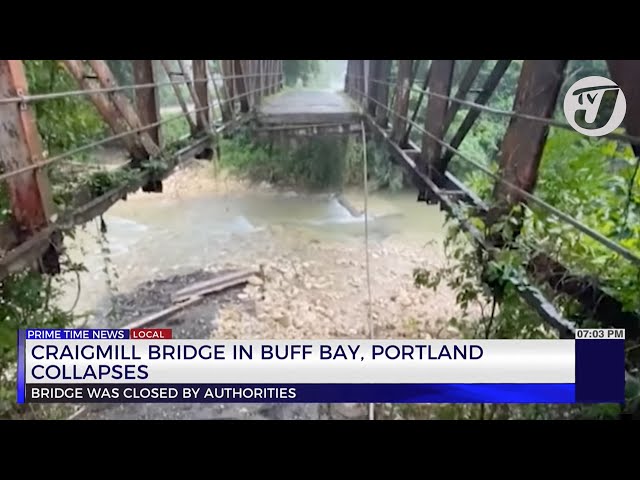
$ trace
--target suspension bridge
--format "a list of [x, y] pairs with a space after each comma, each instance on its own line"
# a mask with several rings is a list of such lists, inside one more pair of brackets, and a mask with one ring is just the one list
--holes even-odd
[[[120, 86], [104, 60], [60, 60], [79, 86], [75, 91], [30, 94], [22, 60], [0, 60], [0, 180], [6, 185], [11, 214], [0, 235], [0, 279], [29, 268], [52, 274], [60, 272], [59, 258], [64, 232], [99, 216], [134, 190], [161, 191], [163, 179], [190, 158], [210, 158], [221, 135], [232, 135], [240, 125], [248, 125], [256, 132], [280, 132], [305, 135], [360, 134], [362, 124], [369, 136], [388, 148], [389, 160], [406, 168], [416, 187], [419, 201], [438, 205], [456, 219], [488, 262], [511, 245], [520, 232], [516, 227], [507, 241], [482, 232], [472, 220], [479, 219], [490, 227], [521, 204], [535, 206], [616, 253], [620, 261], [640, 266], [640, 256], [534, 195], [544, 145], [550, 128], [573, 129], [569, 124], [553, 118], [564, 77], [567, 60], [524, 60], [517, 85], [513, 110], [502, 110], [487, 106], [512, 61], [499, 59], [480, 86], [477, 78], [486, 60], [472, 60], [458, 83], [456, 92], [452, 91], [455, 60], [431, 60], [423, 78], [417, 78], [419, 60], [349, 60], [343, 92], [284, 89], [283, 60], [220, 60], [220, 72], [213, 72], [207, 60], [172, 61], [133, 60], [134, 84]], [[640, 315], [625, 310], [621, 302], [599, 286], [600, 282], [573, 271], [546, 253], [539, 253], [508, 278], [524, 301], [564, 338], [572, 338], [577, 326], [554, 305], [553, 295], [569, 296], [581, 306], [585, 315], [603, 327], [626, 328], [627, 338], [640, 338]], [[68, 209], [57, 212], [51, 198], [51, 189], [47, 175], [48, 167], [112, 142], [119, 142], [128, 152], [130, 161], [120, 169], [129, 172], [128, 182], [100, 192], [78, 191]], [[81, 96], [90, 100], [111, 132], [111, 136], [50, 157], [44, 155], [36, 124], [34, 105], [56, 99]], [[640, 61], [607, 60], [612, 79], [619, 85], [628, 101], [623, 133], [615, 132], [606, 136], [630, 144], [636, 156], [640, 155]], [[460, 151], [460, 146], [482, 113], [510, 119], [501, 144], [498, 173]], [[483, 201], [448, 168], [454, 156], [494, 181], [492, 202]], [[164, 126], [179, 117], [187, 120], [190, 132], [179, 149], [171, 149], [161, 137]], [[160, 116], [158, 90], [171, 87], [180, 107], [179, 115], [164, 119]], [[418, 104], [410, 109], [411, 93], [418, 93]], [[158, 81], [158, 68], [163, 69], [169, 81]], [[421, 134], [421, 144], [411, 141], [411, 132]], [[455, 132], [450, 132], [456, 117], [463, 119]], [[153, 165], [157, 158], [166, 160], [161, 169]], [[391, 76], [392, 62], [397, 62], [395, 78]]]

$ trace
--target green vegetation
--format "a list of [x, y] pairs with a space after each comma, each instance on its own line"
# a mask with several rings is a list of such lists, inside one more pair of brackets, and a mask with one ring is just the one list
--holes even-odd
[[[474, 218], [475, 225], [482, 231], [502, 235], [508, 246], [493, 259], [474, 251], [456, 221], [451, 219], [447, 247], [451, 264], [444, 269], [429, 271], [417, 269], [415, 273], [416, 284], [423, 288], [435, 288], [444, 283], [456, 291], [458, 302], [463, 309], [479, 308], [483, 315], [479, 322], [470, 322], [467, 314], [450, 321], [469, 338], [544, 338], [556, 335], [518, 295], [512, 283], [528, 281], [523, 273], [530, 259], [541, 252], [568, 267], [572, 273], [584, 276], [623, 304], [628, 311], [640, 312], [640, 269], [628, 261], [544, 210], [532, 204], [520, 211], [516, 211], [488, 229], [481, 219]], [[637, 174], [638, 162], [628, 144], [604, 139], [588, 139], [571, 131], [552, 129], [545, 147], [535, 194], [542, 199], [640, 256], [640, 179]], [[611, 418], [621, 413], [618, 406], [577, 407], [545, 406], [458, 406], [405, 409], [405, 416], [435, 416], [441, 418]], [[508, 118], [483, 113], [459, 149], [466, 155], [496, 172], [501, 139], [508, 123]], [[491, 202], [494, 180], [464, 159], [453, 157], [451, 170], [485, 200]], [[565, 316], [586, 327], [594, 325], [588, 311], [584, 311], [570, 298], [552, 292], [547, 285], [538, 285]], [[520, 62], [514, 62], [505, 76], [504, 83], [491, 100], [489, 105], [511, 111]], [[563, 93], [575, 79], [575, 75], [608, 75], [600, 62], [571, 62]], [[627, 387], [626, 411], [637, 411], [640, 403], [640, 385], [631, 382]], [[628, 339], [628, 362], [636, 368], [640, 362], [636, 339]], [[466, 113], [462, 108], [453, 124], [449, 139]], [[520, 223], [524, 217], [521, 233], [514, 241], [512, 234]], [[464, 215], [473, 217], [473, 212], [467, 211]]]
[[[551, 338], [556, 335], [518, 295], [512, 283], [526, 281], [522, 273], [532, 257], [541, 252], [569, 267], [573, 273], [587, 277], [633, 312], [640, 312], [640, 269], [533, 204], [492, 226], [491, 231], [503, 235], [509, 246], [492, 259], [475, 251], [452, 218], [446, 247], [452, 261], [444, 268], [435, 270], [415, 269], [415, 283], [421, 288], [436, 288], [444, 284], [454, 289], [464, 314], [448, 322], [468, 338]], [[552, 129], [545, 147], [535, 194], [539, 197], [640, 256], [640, 178], [638, 162], [628, 146], [620, 142], [587, 138], [569, 131]], [[301, 139], [293, 141], [251, 141], [247, 131], [241, 131], [231, 139], [221, 139], [221, 165], [256, 182], [265, 180], [277, 185], [305, 187], [311, 189], [334, 189], [363, 183], [362, 146], [360, 139]], [[27, 413], [15, 405], [15, 391], [16, 329], [31, 327], [62, 327], [74, 321], [73, 314], [54, 307], [58, 293], [49, 276], [26, 272], [9, 276], [0, 282], [0, 418]], [[162, 125], [162, 134], [168, 146], [163, 157], [144, 163], [142, 170], [95, 171], [87, 175], [85, 167], [78, 171], [62, 161], [48, 167], [57, 206], [63, 211], [73, 205], [73, 190], [85, 186], [94, 198], [140, 178], [141, 174], [162, 175], [169, 166], [168, 155], [185, 144], [181, 139], [190, 132], [187, 121], [183, 118]], [[75, 96], [35, 103], [37, 126], [49, 156], [73, 149], [108, 135], [106, 127], [86, 96]], [[398, 407], [403, 417], [472, 418], [612, 418], [620, 412], [617, 406], [588, 407], [481, 405]], [[507, 127], [509, 118], [483, 113], [459, 148], [464, 154], [496, 172], [501, 140]], [[59, 62], [50, 60], [25, 61], [31, 94], [74, 90], [78, 87]], [[321, 61], [288, 60], [284, 62], [286, 85], [330, 86], [342, 68], [336, 63]], [[367, 165], [372, 188], [400, 189], [407, 182], [401, 170], [390, 162], [384, 149], [373, 142], [367, 144]], [[472, 164], [454, 156], [449, 168], [485, 200], [491, 200], [494, 181]], [[511, 111], [522, 61], [514, 61], [487, 105]], [[592, 325], [592, 319], [572, 299], [551, 292], [547, 285], [538, 285], [564, 314], [580, 325]], [[578, 76], [608, 75], [603, 61], [573, 61], [569, 65], [561, 96]], [[133, 84], [130, 61], [108, 61], [121, 84]], [[640, 384], [628, 384], [626, 410], [637, 410], [640, 403]], [[628, 342], [628, 362], [632, 366], [640, 365], [640, 349], [633, 338]], [[178, 105], [171, 85], [159, 89], [162, 105]], [[450, 140], [468, 111], [463, 106], [457, 114], [445, 139]], [[486, 61], [473, 87], [480, 88], [496, 61]], [[5, 222], [10, 216], [5, 189], [0, 190], [0, 213]], [[458, 61], [454, 75], [454, 93], [469, 61]], [[63, 258], [63, 272], [80, 271], [84, 268]], [[416, 86], [421, 86], [428, 62], [424, 60], [417, 71]], [[480, 321], [470, 321], [472, 308], [481, 310]], [[479, 217], [472, 220], [480, 230], [490, 230]], [[411, 93], [410, 112], [415, 108], [419, 94]], [[414, 127], [411, 138], [421, 144], [421, 133]], [[511, 236], [523, 217], [521, 235]], [[77, 155], [72, 161], [87, 162], [87, 155]], [[416, 118], [424, 119], [425, 100]], [[169, 80], [160, 67], [160, 82]], [[560, 104], [555, 117], [563, 120]], [[186, 85], [179, 88], [188, 99]]]
[[[359, 138], [340, 139], [336, 137], [291, 139], [284, 141], [268, 140], [257, 142], [251, 139], [248, 131], [239, 132], [231, 139], [223, 139], [221, 145], [221, 165], [234, 173], [256, 182], [265, 181], [280, 186], [294, 186], [312, 189], [334, 189], [349, 185], [363, 185], [363, 159], [362, 144]], [[388, 156], [373, 143], [369, 142], [367, 152], [369, 179], [373, 188], [388, 188], [396, 190], [403, 186], [403, 175], [401, 169], [388, 161]]]
[[[68, 326], [78, 319], [74, 313], [60, 310], [56, 305], [62, 285], [53, 286], [52, 277], [31, 270], [5, 277], [0, 283], [0, 418], [20, 417], [64, 416], [66, 409], [22, 407], [15, 404], [16, 330], [27, 328], [56, 328]], [[160, 157], [143, 162], [139, 169], [123, 169], [105, 170], [93, 161], [94, 151], [87, 151], [47, 166], [46, 170], [52, 187], [53, 199], [60, 216], [88, 200], [99, 197], [112, 190], [139, 182], [145, 175], [153, 179], [163, 175], [170, 166], [170, 156], [178, 149], [185, 146], [184, 136], [189, 133], [187, 120], [183, 117], [163, 124], [161, 128], [165, 146]], [[39, 134], [49, 157], [81, 147], [111, 134], [87, 96], [79, 95], [36, 102], [34, 106]], [[77, 84], [58, 60], [29, 60], [24, 62], [30, 93], [35, 94], [78, 90]], [[131, 61], [108, 61], [120, 85], [133, 84]], [[0, 214], [3, 224], [9, 222], [11, 216], [5, 182], [0, 190]], [[60, 259], [62, 273], [84, 271], [84, 265], [72, 263], [64, 254]], [[106, 239], [102, 236], [101, 243], [105, 258], [105, 269], [110, 269]], [[66, 231], [64, 236], [72, 238], [74, 231]], [[176, 117], [180, 114], [174, 112], [163, 117]], [[8, 239], [3, 239], [3, 247], [7, 248]], [[77, 196], [79, 192], [85, 194], [80, 200]], [[169, 92], [175, 97], [170, 85]], [[108, 276], [118, 274], [110, 271]]]
[[303, 86], [308, 86], [310, 80], [316, 76], [320, 71], [320, 62], [317, 60], [283, 60], [283, 68], [285, 79], [285, 85], [290, 86], [296, 86], [300, 80]]

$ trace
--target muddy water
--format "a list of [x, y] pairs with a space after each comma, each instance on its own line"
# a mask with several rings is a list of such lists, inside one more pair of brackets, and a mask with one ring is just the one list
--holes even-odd
[[[99, 226], [94, 222], [77, 232], [75, 240], [66, 240], [71, 259], [84, 262], [88, 270], [80, 276], [80, 294], [77, 301], [77, 284], [75, 275], [68, 276], [61, 305], [67, 309], [77, 302], [76, 311], [90, 313], [103, 303], [114, 288], [121, 294], [130, 291], [142, 282], [200, 269], [219, 269], [226, 265], [249, 264], [267, 261], [275, 255], [293, 254], [311, 243], [347, 249], [364, 245], [364, 215], [355, 216], [339, 202], [335, 195], [305, 195], [292, 192], [251, 191], [220, 194], [203, 192], [181, 198], [168, 194], [146, 194], [115, 205], [104, 217], [107, 228], [106, 241], [99, 241]], [[436, 208], [417, 203], [415, 191], [399, 193], [371, 194], [368, 202], [369, 238], [372, 245], [409, 246], [441, 241], [443, 216]], [[358, 211], [364, 205], [362, 191], [352, 190], [343, 196]]]

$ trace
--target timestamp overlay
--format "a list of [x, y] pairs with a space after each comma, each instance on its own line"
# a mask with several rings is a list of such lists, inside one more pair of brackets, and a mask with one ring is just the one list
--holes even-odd
[[575, 367], [575, 394], [577, 403], [601, 403], [611, 401], [613, 396], [619, 399], [617, 403], [624, 403], [625, 373], [625, 329], [577, 329], [575, 333], [575, 356], [576, 360]]

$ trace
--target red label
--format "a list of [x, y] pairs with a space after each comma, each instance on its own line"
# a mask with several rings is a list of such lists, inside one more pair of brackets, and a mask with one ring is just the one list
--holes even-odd
[[167, 339], [172, 339], [172, 329], [130, 329], [130, 339], [154, 340]]

